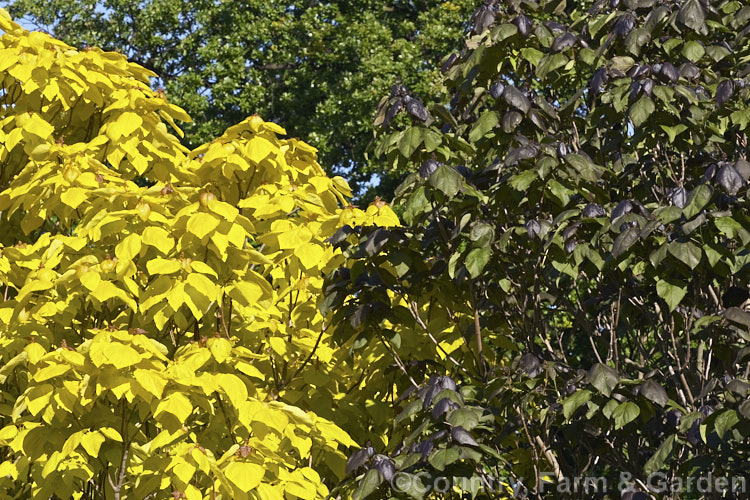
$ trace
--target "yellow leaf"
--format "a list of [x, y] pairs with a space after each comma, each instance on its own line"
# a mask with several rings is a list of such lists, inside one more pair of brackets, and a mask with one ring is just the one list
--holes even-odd
[[136, 234], [130, 234], [121, 241], [115, 248], [115, 254], [120, 261], [130, 261], [141, 251], [141, 237]]
[[99, 432], [89, 432], [84, 435], [81, 439], [80, 443], [86, 452], [92, 457], [98, 457], [101, 445], [105, 442], [105, 437]]
[[246, 305], [256, 304], [264, 295], [264, 290], [259, 286], [254, 283], [246, 282], [243, 281], [234, 283], [233, 289], [229, 292], [229, 296], [234, 299]]
[[148, 273], [152, 275], [161, 274], [169, 274], [178, 272], [183, 268], [177, 260], [171, 260], [160, 258], [156, 258], [148, 261], [146, 265]]
[[257, 164], [265, 159], [275, 151], [278, 151], [271, 142], [262, 137], [257, 136], [246, 143], [245, 150], [245, 155], [253, 163]]
[[190, 273], [187, 277], [187, 283], [203, 294], [211, 299], [215, 299], [217, 294], [217, 285], [202, 274], [194, 273]]
[[102, 435], [111, 440], [119, 442], [123, 441], [122, 437], [118, 431], [113, 428], [109, 427], [104, 427], [98, 430]]
[[217, 362], [222, 363], [231, 357], [232, 345], [230, 341], [226, 339], [220, 338], [214, 338], [208, 340], [207, 344], [210, 350]]
[[177, 282], [170, 291], [167, 296], [167, 301], [169, 305], [173, 311], [177, 311], [184, 303], [185, 296], [184, 289], [185, 291], [185, 286], [184, 282]]
[[216, 375], [219, 385], [230, 401], [235, 408], [238, 408], [247, 400], [248, 396], [247, 388], [242, 380], [235, 375], [222, 373]]
[[343, 430], [331, 422], [320, 418], [316, 422], [316, 427], [326, 439], [337, 441], [346, 447], [357, 446], [357, 443]]
[[168, 381], [161, 375], [152, 371], [143, 369], [135, 369], [134, 376], [137, 382], [148, 392], [157, 398], [161, 398], [165, 387]]
[[264, 468], [260, 465], [242, 462], [231, 462], [223, 471], [229, 481], [243, 492], [250, 492], [260, 484], [265, 473]]
[[111, 364], [120, 369], [136, 364], [141, 361], [141, 356], [136, 350], [129, 346], [120, 343], [100, 342], [92, 342], [89, 353], [92, 362], [97, 366], [101, 366], [104, 364]]
[[219, 219], [215, 216], [211, 214], [203, 212], [196, 212], [189, 218], [187, 225], [187, 230], [199, 238], [202, 239], [219, 225]]
[[309, 242], [302, 245], [295, 251], [295, 255], [299, 258], [303, 266], [307, 269], [312, 269], [320, 267], [326, 263], [321, 260], [326, 250], [321, 245], [311, 242]]
[[6, 444], [15, 437], [18, 433], [18, 428], [13, 424], [7, 426], [0, 429], [0, 443]]
[[143, 120], [137, 113], [126, 111], [121, 114], [115, 121], [109, 123], [107, 134], [111, 139], [116, 140], [120, 139], [122, 137], [128, 137], [139, 128], [143, 125]]
[[159, 227], [150, 226], [144, 229], [141, 235], [141, 239], [142, 243], [156, 248], [165, 255], [174, 247], [174, 240], [167, 231]]
[[154, 417], [157, 418], [164, 413], [168, 413], [176, 417], [179, 422], [185, 422], [192, 412], [193, 411], [193, 407], [188, 398], [182, 394], [177, 392], [173, 392], [165, 399], [159, 402], [155, 411], [154, 412]]
[[277, 337], [272, 337], [269, 339], [269, 343], [273, 351], [277, 353], [278, 355], [283, 356], [287, 351], [287, 344], [285, 340], [281, 338]]
[[256, 378], [262, 380], [266, 380], [266, 375], [253, 365], [249, 363], [243, 362], [238, 362], [234, 364], [235, 368], [241, 372], [251, 377]]
[[261, 483], [256, 489], [260, 500], [284, 500], [284, 496], [281, 490], [272, 485], [265, 483]]
[[311, 484], [307, 483], [302, 483], [294, 481], [289, 481], [284, 485], [285, 492], [298, 498], [306, 500], [311, 500], [316, 498], [317, 494], [315, 490], [315, 486]]
[[210, 210], [215, 213], [219, 215], [230, 223], [233, 222], [239, 213], [238, 209], [231, 205], [227, 203], [216, 200], [213, 200], [209, 205]]
[[213, 276], [215, 278], [219, 278], [215, 270], [203, 262], [199, 261], [192, 261], [191, 266], [192, 270], [199, 273]]
[[81, 203], [87, 199], [87, 191], [84, 189], [76, 187], [71, 187], [62, 192], [60, 196], [61, 201], [65, 204], [69, 206], [74, 209], [78, 207]]
[[203, 500], [204, 497], [200, 490], [195, 486], [189, 483], [186, 487], [184, 492], [186, 500]]
[[25, 347], [24, 350], [27, 354], [27, 359], [29, 363], [33, 365], [37, 363], [41, 357], [47, 353], [45, 349], [39, 343], [33, 342]]
[[211, 464], [209, 460], [204, 452], [197, 448], [193, 448], [190, 454], [193, 459], [196, 463], [199, 469], [203, 472], [207, 474], [211, 471]]
[[53, 393], [53, 387], [49, 384], [43, 384], [38, 386], [33, 387], [26, 396], [28, 410], [32, 415], [36, 415], [48, 406], [51, 397]]
[[23, 121], [22, 127], [25, 134], [26, 133], [38, 137], [45, 140], [51, 138], [55, 128], [37, 114], [33, 114]]
[[67, 365], [57, 364], [53, 364], [39, 370], [34, 374], [33, 379], [38, 382], [40, 382], [54, 378], [67, 372], [71, 367]]
[[92, 292], [97, 289], [101, 281], [101, 275], [97, 272], [90, 269], [81, 275], [80, 280], [83, 286]]
[[313, 236], [309, 229], [303, 226], [282, 233], [278, 235], [279, 247], [282, 249], [295, 249], [311, 240]]
[[184, 484], [188, 485], [196, 470], [194, 466], [184, 461], [180, 461], [178, 464], [173, 467], [172, 471], [175, 476]]

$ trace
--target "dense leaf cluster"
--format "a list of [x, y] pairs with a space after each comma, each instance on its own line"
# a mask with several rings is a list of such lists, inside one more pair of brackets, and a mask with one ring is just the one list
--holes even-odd
[[[387, 389], [370, 381], [386, 353], [373, 349], [361, 363], [347, 363], [349, 345], [333, 346], [327, 324], [316, 308], [325, 272], [343, 263], [343, 257], [324, 241], [340, 227], [399, 224], [394, 212], [383, 202], [361, 210], [349, 204], [350, 188], [341, 177], [328, 178], [316, 158], [316, 150], [300, 140], [281, 138], [285, 130], [254, 115], [234, 125], [215, 140], [189, 151], [168, 130], [181, 134], [173, 120], [188, 118], [185, 112], [148, 87], [151, 72], [117, 54], [94, 49], [78, 51], [46, 34], [23, 30], [0, 9], [0, 308], [0, 495], [9, 498], [323, 498], [345, 473], [346, 451], [371, 432], [381, 436], [386, 425], [375, 399]], [[346, 431], [329, 419], [334, 417], [348, 423]]]
[[[695, 476], [747, 477], [750, 427], [750, 314], [747, 310], [750, 228], [748, 214], [748, 124], [750, 120], [750, 4], [743, 1], [665, 1], [643, 0], [580, 2], [486, 1], [473, 17], [473, 33], [462, 50], [444, 58], [442, 67], [452, 101], [428, 103], [430, 118], [394, 128], [382, 127], [376, 152], [411, 174], [398, 189], [395, 203], [407, 225], [391, 229], [361, 228], [358, 240], [339, 243], [356, 262], [330, 276], [326, 288], [342, 339], [357, 335], [364, 345], [392, 332], [408, 332], [440, 347], [439, 356], [428, 360], [396, 348], [402, 375], [395, 427], [387, 448], [373, 451], [389, 458], [397, 472], [422, 478], [506, 479], [509, 486], [539, 495], [547, 482], [562, 484], [566, 478], [607, 477], [612, 488], [628, 472], [632, 491], [664, 495], [647, 487], [649, 474], [660, 471], [668, 481]], [[373, 466], [354, 483], [359, 492], [396, 493], [382, 466]], [[379, 119], [386, 125], [392, 108], [381, 106]], [[447, 377], [453, 381], [437, 395], [434, 387]]]

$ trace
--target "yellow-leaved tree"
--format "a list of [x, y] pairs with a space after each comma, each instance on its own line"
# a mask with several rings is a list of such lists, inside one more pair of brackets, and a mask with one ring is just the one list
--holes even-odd
[[0, 495], [19, 498], [306, 498], [322, 497], [343, 476], [348, 448], [385, 431], [384, 399], [391, 391], [387, 383], [367, 384], [393, 362], [382, 345], [352, 361], [348, 344], [334, 344], [318, 308], [324, 275], [341, 264], [342, 256], [324, 241], [345, 225], [398, 225], [398, 220], [388, 206], [377, 202], [363, 211], [348, 204], [349, 188], [342, 178], [328, 178], [316, 160], [316, 150], [300, 140], [280, 138], [284, 130], [253, 115], [214, 141], [189, 152], [170, 131], [182, 134], [174, 121], [190, 118], [148, 85], [153, 73], [127, 61], [124, 56], [93, 49], [78, 51], [45, 34], [23, 30], [0, 8], [0, 171], [0, 386]]

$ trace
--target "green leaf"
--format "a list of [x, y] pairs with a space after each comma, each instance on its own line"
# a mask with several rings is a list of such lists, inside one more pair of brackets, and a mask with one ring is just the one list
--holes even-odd
[[433, 113], [439, 116], [446, 123], [450, 124], [454, 128], [458, 128], [458, 123], [449, 110], [444, 106], [440, 104], [434, 104], [430, 109]]
[[696, 62], [702, 58], [705, 54], [705, 50], [703, 46], [700, 42], [694, 40], [690, 40], [683, 45], [682, 54], [684, 57], [692, 62]]
[[466, 257], [465, 264], [471, 278], [475, 278], [479, 276], [489, 261], [492, 252], [489, 247], [481, 247], [479, 248], [475, 248], [470, 251]]
[[670, 143], [673, 143], [676, 137], [687, 129], [687, 126], [683, 124], [679, 124], [674, 126], [659, 125], [668, 135]]
[[479, 422], [478, 410], [473, 408], [466, 407], [453, 410], [447, 418], [448, 423], [455, 427], [458, 426], [462, 427], [467, 431], [471, 430], [477, 426]]
[[470, 238], [477, 247], [488, 247], [494, 239], [495, 231], [492, 225], [485, 223], [478, 223], [472, 227], [470, 234]]
[[668, 252], [692, 269], [697, 267], [701, 260], [702, 253], [700, 248], [691, 242], [682, 243], [674, 241], [669, 244], [668, 248]]
[[660, 279], [656, 285], [658, 295], [666, 301], [671, 311], [674, 311], [686, 294], [687, 290], [685, 285], [680, 282], [673, 283], [664, 279]]
[[431, 152], [435, 150], [440, 146], [442, 142], [442, 138], [441, 134], [431, 129], [424, 129], [424, 143], [426, 152]]
[[568, 397], [563, 402], [563, 414], [566, 419], [570, 418], [580, 406], [590, 400], [592, 392], [586, 389], [582, 389], [577, 391]]
[[426, 196], [424, 186], [419, 186], [408, 198], [404, 206], [404, 220], [409, 224], [413, 223], [416, 217], [422, 214], [429, 205], [429, 201]]
[[594, 386], [599, 392], [608, 397], [617, 385], [619, 382], [620, 378], [616, 370], [609, 366], [601, 363], [595, 363], [587, 373], [586, 382]]
[[362, 500], [374, 492], [383, 481], [384, 479], [381, 473], [376, 469], [373, 468], [368, 471], [360, 482], [357, 489], [352, 496], [353, 500]]
[[541, 79], [542, 79], [549, 73], [563, 66], [568, 62], [568, 58], [563, 53], [557, 53], [553, 54], [547, 54], [540, 60], [536, 70], [536, 76]]
[[570, 200], [570, 196], [575, 193], [575, 192], [554, 179], [550, 179], [547, 183], [547, 187], [549, 190], [560, 203], [563, 207], [567, 206]]
[[705, 14], [698, 0], [686, 0], [683, 4], [678, 13], [677, 17], [677, 21], [699, 33], [705, 32], [706, 28], [705, 23]]
[[619, 258], [623, 254], [639, 239], [639, 230], [635, 227], [627, 227], [623, 232], [618, 235], [613, 244], [612, 250], [612, 254], [615, 258]]
[[691, 219], [701, 211], [711, 200], [713, 193], [711, 187], [706, 184], [701, 184], [691, 191], [687, 204], [683, 210], [683, 213], [687, 219]]
[[460, 459], [460, 450], [450, 447], [443, 449], [439, 449], [432, 452], [428, 459], [429, 463], [439, 471], [444, 471], [446, 466]]
[[629, 116], [633, 123], [633, 126], [637, 128], [642, 124], [653, 114], [655, 107], [651, 98], [644, 94], [638, 100], [635, 104], [630, 107], [629, 112]]
[[652, 457], [647, 462], [644, 467], [644, 474], [650, 475], [656, 472], [662, 468], [669, 457], [672, 453], [674, 446], [676, 435], [672, 434], [664, 440]]
[[736, 411], [732, 409], [726, 409], [716, 416], [714, 423], [714, 428], [720, 439], [724, 439], [725, 434], [739, 422], [739, 418]]
[[531, 47], [527, 47], [520, 50], [521, 58], [527, 61], [532, 65], [537, 66], [544, 55], [544, 53], [536, 49]]
[[509, 181], [509, 185], [514, 189], [520, 192], [524, 192], [533, 182], [538, 177], [537, 172], [531, 170], [527, 170], [513, 176]]
[[498, 113], [493, 110], [486, 110], [479, 118], [469, 133], [469, 141], [473, 143], [478, 141], [499, 124], [500, 120]]
[[570, 153], [565, 158], [565, 162], [571, 166], [582, 178], [590, 182], [597, 182], [600, 177], [600, 168], [586, 157], [577, 153]]
[[637, 418], [640, 413], [640, 409], [638, 405], [629, 401], [621, 404], [613, 411], [612, 416], [614, 419], [615, 425], [615, 429], [620, 429]]
[[663, 407], [668, 402], [668, 394], [661, 385], [651, 380], [646, 380], [640, 387], [640, 394], [658, 405]]
[[398, 143], [398, 149], [404, 157], [409, 158], [419, 147], [423, 143], [425, 128], [420, 126], [411, 126], [402, 132], [401, 136]]
[[513, 24], [508, 23], [504, 23], [497, 27], [492, 30], [491, 39], [496, 43], [506, 39], [518, 33], [518, 28]]
[[733, 322], [744, 326], [750, 329], [750, 313], [747, 312], [737, 307], [730, 307], [725, 310], [723, 314], [726, 319]]
[[463, 176], [453, 167], [446, 165], [440, 165], [436, 171], [429, 177], [429, 183], [441, 191], [450, 198], [454, 197], [458, 192], [463, 182]]

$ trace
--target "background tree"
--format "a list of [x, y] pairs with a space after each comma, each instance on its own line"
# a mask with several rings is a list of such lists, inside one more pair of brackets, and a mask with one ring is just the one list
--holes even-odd
[[[669, 481], [699, 476], [746, 478], [750, 436], [748, 272], [748, 124], [750, 116], [748, 2], [659, 1], [535, 2], [488, 2], [475, 13], [467, 48], [442, 60], [451, 102], [426, 103], [432, 117], [424, 122], [417, 95], [397, 86], [382, 102], [377, 120], [383, 126], [376, 152], [412, 173], [398, 189], [396, 201], [407, 225], [397, 229], [366, 228], [338, 243], [356, 262], [328, 278], [332, 312], [339, 338], [358, 337], [362, 346], [394, 331], [440, 346], [438, 358], [424, 359], [406, 350], [394, 349], [394, 362], [402, 368], [395, 428], [386, 448], [352, 454], [349, 463], [355, 496], [395, 494], [387, 482], [403, 471], [413, 487], [404, 493], [419, 498], [422, 484], [440, 476], [471, 480], [476, 495], [498, 477], [531, 494], [559, 498], [555, 483], [565, 487], [564, 478], [606, 477], [613, 496], [624, 472], [632, 490], [663, 497], [669, 493], [648, 482], [649, 474], [660, 470]], [[738, 491], [715, 494], [737, 497]], [[696, 499], [700, 492], [679, 496]]]
[[[438, 96], [442, 90], [435, 67], [431, 64], [455, 46], [463, 36], [465, 20], [476, 5], [476, 0], [437, 0], [399, 1], [385, 0], [319, 2], [315, 1], [244, 0], [231, 2], [158, 0], [106, 0], [90, 3], [66, 0], [43, 2], [17, 0], [4, 2], [13, 16], [22, 17], [51, 31], [56, 37], [76, 47], [95, 46], [118, 52], [160, 75], [154, 86], [163, 86], [172, 102], [185, 109], [195, 122], [186, 126], [184, 144], [191, 148], [218, 137], [228, 127], [254, 112], [287, 128], [290, 134], [318, 145], [322, 164], [332, 172], [346, 175], [357, 193], [363, 194], [370, 177], [383, 178], [385, 184], [378, 192], [389, 200], [393, 186], [389, 176], [401, 179], [403, 172], [386, 171], [381, 163], [365, 160], [364, 150], [372, 138], [372, 113], [377, 102], [394, 81], [401, 81], [425, 97]], [[372, 201], [373, 192], [364, 201]]]

